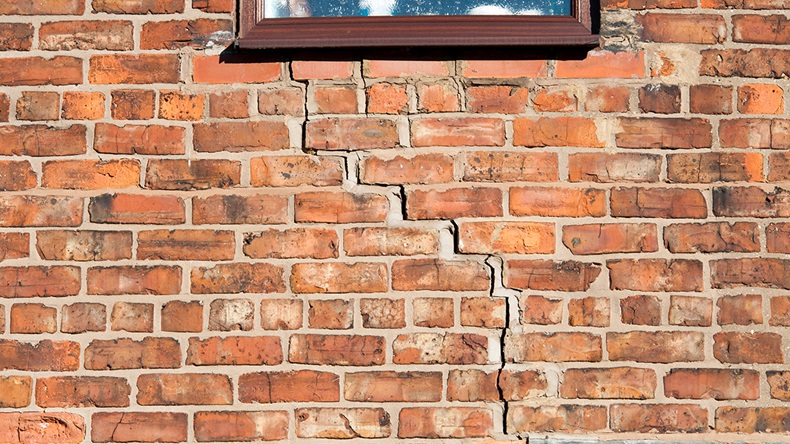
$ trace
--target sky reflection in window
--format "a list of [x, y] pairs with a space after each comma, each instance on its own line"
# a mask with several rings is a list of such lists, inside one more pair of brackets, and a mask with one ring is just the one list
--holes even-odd
[[570, 15], [571, 0], [265, 0], [265, 18], [302, 17], [407, 16], [440, 15]]

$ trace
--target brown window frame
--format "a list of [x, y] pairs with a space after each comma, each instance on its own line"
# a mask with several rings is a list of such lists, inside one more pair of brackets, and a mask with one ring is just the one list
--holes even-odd
[[400, 47], [470, 47], [561, 46], [595, 46], [599, 44], [598, 36], [593, 28], [591, 0], [572, 0], [571, 16], [422, 16], [289, 18], [267, 19], [263, 17], [263, 0], [240, 0], [240, 28], [238, 46], [244, 49]]

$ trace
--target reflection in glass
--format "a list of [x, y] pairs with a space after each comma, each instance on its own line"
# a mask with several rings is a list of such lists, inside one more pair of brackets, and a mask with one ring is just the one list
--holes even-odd
[[570, 15], [571, 0], [265, 0], [265, 18], [298, 17], [337, 17], [360, 16], [412, 16], [435, 15]]

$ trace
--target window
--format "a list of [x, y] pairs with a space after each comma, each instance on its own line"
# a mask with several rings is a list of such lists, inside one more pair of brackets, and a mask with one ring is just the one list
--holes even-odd
[[241, 0], [241, 26], [239, 44], [241, 48], [417, 47], [466, 46], [523, 46], [527, 45], [556, 46], [594, 46], [599, 43], [592, 26], [590, 0]]

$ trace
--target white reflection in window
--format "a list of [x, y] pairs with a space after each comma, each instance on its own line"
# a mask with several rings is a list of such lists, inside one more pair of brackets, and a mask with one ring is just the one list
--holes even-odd
[[265, 18], [288, 17], [332, 17], [355, 16], [394, 16], [445, 15], [568, 15], [570, 11], [570, 0], [265, 0]]

